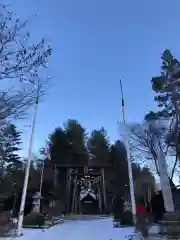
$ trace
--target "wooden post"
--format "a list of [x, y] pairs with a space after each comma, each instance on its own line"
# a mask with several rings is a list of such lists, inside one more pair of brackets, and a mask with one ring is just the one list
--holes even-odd
[[102, 205], [101, 192], [101, 178], [99, 175], [98, 180], [98, 201], [100, 213], [102, 213]]
[[74, 208], [75, 194], [75, 179], [74, 177], [73, 186], [73, 193], [71, 205], [71, 213], [74, 213]]
[[74, 212], [76, 215], [77, 211], [77, 188], [76, 186], [75, 197], [74, 208]]
[[80, 196], [79, 197], [79, 202], [78, 200], [79, 210], [80, 215], [82, 213], [81, 209], [82, 211], [81, 207], [81, 203]]
[[76, 185], [75, 198], [75, 213], [77, 213], [77, 209], [78, 195], [78, 190], [77, 177], [76, 180]]
[[66, 168], [66, 191], [65, 202], [65, 206], [67, 212], [68, 198], [68, 188], [69, 174], [69, 168]]
[[70, 212], [70, 199], [71, 185], [71, 181], [72, 177], [71, 174], [72, 170], [70, 167], [68, 175], [67, 191], [67, 211]]
[[88, 171], [88, 167], [86, 165], [84, 168], [84, 173], [86, 173], [87, 175]]
[[71, 210], [73, 214], [75, 209], [75, 204], [76, 190], [77, 178], [77, 174], [74, 179], [73, 190], [72, 204]]
[[103, 195], [104, 208], [105, 212], [107, 211], [107, 207], [106, 196], [106, 188], [105, 183], [104, 172], [104, 168], [101, 169], [102, 181]]

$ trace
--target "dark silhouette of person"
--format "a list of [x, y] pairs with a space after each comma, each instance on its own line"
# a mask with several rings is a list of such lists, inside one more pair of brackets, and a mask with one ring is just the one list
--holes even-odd
[[113, 214], [115, 219], [120, 220], [122, 216], [124, 209], [124, 199], [121, 197], [118, 196], [113, 199], [112, 210]]
[[163, 199], [162, 193], [160, 190], [158, 193], [153, 196], [151, 200], [152, 214], [156, 223], [157, 223], [162, 220], [163, 217], [165, 212], [164, 200]]
[[147, 210], [144, 202], [144, 198], [143, 197], [139, 197], [136, 202], [136, 231], [142, 232], [141, 233], [143, 237], [148, 237], [148, 227], [149, 229], [147, 218]]
[[148, 202], [146, 206], [146, 209], [147, 213], [152, 213], [152, 208], [150, 203]]

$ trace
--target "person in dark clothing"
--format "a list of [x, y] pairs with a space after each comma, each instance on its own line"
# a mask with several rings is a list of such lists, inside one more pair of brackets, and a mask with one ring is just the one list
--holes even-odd
[[151, 202], [152, 210], [152, 214], [155, 222], [157, 223], [162, 220], [165, 212], [164, 202], [162, 194], [162, 192], [158, 192], [157, 194], [153, 196]]
[[117, 225], [120, 220], [123, 214], [124, 208], [124, 199], [123, 199], [120, 197], [115, 197], [113, 200], [112, 207], [112, 211], [114, 218], [114, 225], [115, 227], [117, 222]]
[[143, 237], [148, 237], [148, 226], [147, 215], [146, 206], [145, 206], [143, 197], [142, 197], [138, 199], [137, 198], [136, 209], [136, 231], [142, 232], [141, 233]]
[[154, 196], [153, 197], [151, 202], [152, 208], [152, 212], [154, 219], [155, 223], [158, 223], [159, 227], [159, 234], [163, 234], [164, 231], [161, 222], [162, 221], [164, 216], [165, 210], [164, 202], [162, 192], [160, 191]]
[[147, 213], [152, 213], [152, 211], [151, 204], [149, 203], [147, 203], [146, 208]]
[[150, 203], [148, 202], [147, 201], [146, 208], [147, 216], [147, 220], [149, 228], [152, 226], [153, 220], [152, 211], [152, 207]]

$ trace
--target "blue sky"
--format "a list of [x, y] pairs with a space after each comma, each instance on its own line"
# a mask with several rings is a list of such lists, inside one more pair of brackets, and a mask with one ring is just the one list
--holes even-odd
[[[180, 23], [180, 0], [174, 0], [172, 5], [171, 1], [163, 0], [110, 0], [52, 0], [3, 0], [4, 3], [10, 3], [13, 10], [21, 17], [30, 20], [29, 28], [32, 42], [36, 42], [43, 37], [52, 45], [53, 50], [53, 54], [49, 61], [49, 66], [47, 74], [51, 76], [54, 87], [50, 90], [39, 107], [34, 146], [34, 152], [43, 145], [47, 135], [56, 127], [60, 126], [63, 122], [69, 118], [76, 119], [86, 127], [88, 131], [94, 128], [105, 127], [112, 141], [119, 137], [117, 122], [122, 120], [120, 101], [120, 96], [119, 79], [122, 78], [125, 98], [127, 122], [134, 122], [142, 121], [145, 114], [151, 109], [155, 109], [156, 105], [153, 100], [153, 95], [150, 82], [152, 76], [158, 74], [160, 70], [160, 58], [161, 54], [165, 48], [170, 48], [177, 57], [180, 56], [180, 33], [179, 29]], [[25, 121], [17, 122], [21, 129], [24, 129], [24, 155], [26, 155], [26, 150], [28, 145], [30, 130], [26, 125], [31, 124], [31, 115]]]

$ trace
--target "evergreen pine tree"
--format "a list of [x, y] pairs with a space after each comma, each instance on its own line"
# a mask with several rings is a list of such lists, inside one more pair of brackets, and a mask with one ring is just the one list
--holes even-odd
[[11, 166], [15, 166], [18, 167], [20, 163], [20, 157], [17, 152], [20, 150], [21, 138], [21, 132], [19, 132], [14, 124], [8, 124], [7, 126], [2, 129], [1, 128], [0, 137], [0, 156], [1, 162], [2, 162]]

